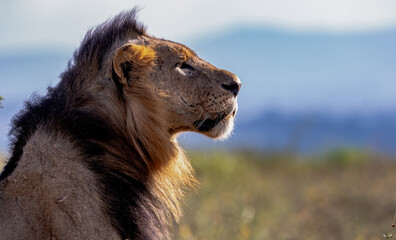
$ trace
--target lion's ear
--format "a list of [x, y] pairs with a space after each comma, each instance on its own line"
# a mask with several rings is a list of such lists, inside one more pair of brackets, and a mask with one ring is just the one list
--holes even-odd
[[128, 43], [117, 49], [113, 61], [113, 66], [114, 72], [117, 76], [120, 82], [124, 85], [129, 85], [135, 80], [141, 79], [147, 76], [154, 65], [156, 56], [155, 51], [151, 48], [147, 46]]

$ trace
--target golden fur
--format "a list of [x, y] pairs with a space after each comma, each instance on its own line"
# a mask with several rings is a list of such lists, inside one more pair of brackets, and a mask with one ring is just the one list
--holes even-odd
[[66, 71], [62, 74], [60, 83], [41, 98], [33, 98], [15, 118], [11, 132], [12, 154], [0, 177], [0, 231], [3, 239], [170, 239], [168, 227], [181, 216], [180, 201], [183, 195], [183, 189], [197, 184], [192, 169], [176, 139], [179, 132], [194, 131], [215, 138], [228, 136], [232, 129], [237, 106], [236, 99], [240, 86], [240, 80], [230, 72], [216, 68], [198, 57], [193, 51], [181, 44], [149, 36], [135, 18], [136, 10], [124, 13], [88, 32], [80, 47], [76, 52]]

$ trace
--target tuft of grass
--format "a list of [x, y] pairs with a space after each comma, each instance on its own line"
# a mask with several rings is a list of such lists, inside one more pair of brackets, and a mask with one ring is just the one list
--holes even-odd
[[266, 155], [249, 152], [191, 152], [189, 156], [201, 184], [196, 194], [190, 193], [184, 205], [185, 215], [174, 230], [174, 239], [198, 240], [203, 239], [255, 239], [259, 240], [274, 239], [284, 240], [313, 239], [339, 240], [346, 239], [382, 239], [392, 218], [396, 205], [394, 186], [396, 182], [396, 159], [385, 160], [383, 156], [377, 156], [358, 151], [339, 150], [322, 155], [309, 158], [298, 157], [285, 154]]

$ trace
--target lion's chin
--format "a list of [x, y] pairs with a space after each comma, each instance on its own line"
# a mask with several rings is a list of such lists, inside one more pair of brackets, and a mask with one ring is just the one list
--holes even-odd
[[214, 126], [209, 130], [205, 131], [201, 131], [199, 132], [209, 137], [214, 138], [220, 140], [224, 140], [228, 138], [232, 133], [232, 132], [234, 125], [234, 117], [233, 115], [229, 115], [220, 121]]

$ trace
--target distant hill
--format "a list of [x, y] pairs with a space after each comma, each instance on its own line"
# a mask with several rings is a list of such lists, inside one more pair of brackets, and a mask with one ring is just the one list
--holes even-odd
[[224, 142], [219, 142], [214, 144], [212, 140], [200, 136], [196, 134], [187, 134], [181, 137], [181, 141], [186, 147], [191, 149], [200, 148], [212, 148], [247, 149], [267, 151], [288, 151], [306, 154], [319, 153], [330, 149], [345, 148], [355, 148], [375, 152], [391, 154], [396, 154], [396, 114], [384, 113], [380, 113], [368, 115], [362, 114], [353, 114], [341, 116], [336, 116], [325, 113], [283, 113], [275, 111], [270, 111], [264, 113], [253, 119], [237, 123], [233, 136]]
[[222, 33], [209, 39], [190, 44], [205, 58], [217, 65], [236, 73], [242, 81], [242, 87], [239, 99], [242, 113], [246, 110], [250, 113], [259, 109], [277, 109], [288, 111], [319, 111], [323, 110], [347, 113], [351, 111], [368, 112], [379, 111], [393, 111], [396, 100], [396, 29], [391, 29], [375, 32], [348, 34], [303, 33], [255, 28], [246, 28], [226, 33]]

